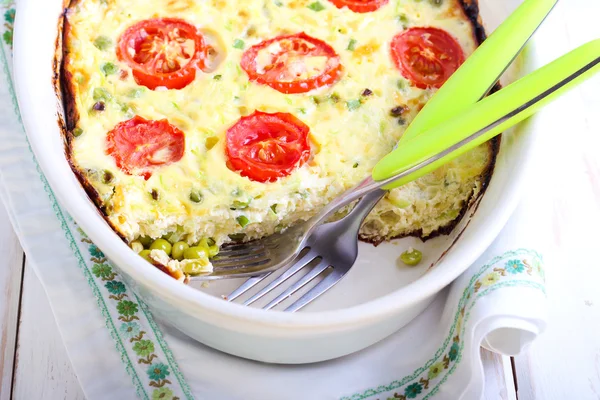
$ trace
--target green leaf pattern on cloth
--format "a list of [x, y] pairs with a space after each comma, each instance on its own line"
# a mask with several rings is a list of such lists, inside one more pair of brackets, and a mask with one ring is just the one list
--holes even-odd
[[359, 400], [370, 399], [405, 400], [409, 399], [426, 400], [434, 396], [443, 384], [454, 371], [461, 360], [463, 351], [465, 322], [470, 316], [470, 311], [474, 306], [478, 299], [496, 290], [504, 287], [519, 286], [529, 287], [540, 291], [545, 294], [545, 278], [541, 256], [537, 252], [525, 249], [507, 252], [501, 256], [495, 258], [485, 265], [474, 275], [462, 294], [453, 323], [442, 347], [436, 351], [435, 356], [411, 374], [385, 385], [381, 385], [349, 396], [345, 396], [340, 400]]
[[[116, 327], [115, 332], [117, 339], [128, 346], [127, 355], [136, 363], [135, 372], [146, 385], [143, 389], [144, 396], [139, 396], [148, 399], [154, 399], [177, 400], [182, 398], [193, 399], [192, 395], [176, 364], [168, 362], [168, 359], [174, 360], [168, 349], [165, 342], [158, 346], [158, 336], [163, 337], [154, 322], [149, 322], [150, 317], [144, 310], [144, 306], [140, 299], [130, 291], [105, 256], [76, 225], [69, 217], [70, 232], [79, 238], [79, 243], [89, 255], [88, 262], [98, 287], [102, 289], [104, 300], [112, 309], [111, 316]], [[171, 378], [173, 370], [177, 370], [176, 380]]]
[[6, 45], [12, 49], [13, 37], [15, 16], [16, 12], [14, 6], [14, 0], [2, 0], [2, 6], [4, 9], [3, 19], [4, 25], [4, 31], [2, 34], [2, 38]]

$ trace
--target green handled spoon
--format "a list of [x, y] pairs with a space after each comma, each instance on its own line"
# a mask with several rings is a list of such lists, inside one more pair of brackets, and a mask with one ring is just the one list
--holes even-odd
[[584, 45], [476, 103], [463, 112], [448, 119], [429, 130], [404, 141], [393, 151], [381, 160], [373, 169], [372, 177], [375, 182], [371, 185], [381, 188], [390, 189], [412, 181], [434, 170], [451, 160], [481, 144], [527, 118], [564, 93], [589, 78], [600, 70], [600, 38]]
[[455, 115], [465, 110], [488, 94], [503, 73], [514, 60], [554, 7], [559, 0], [525, 0], [475, 51], [444, 84], [426, 104], [411, 123], [399, 141], [401, 143], [449, 119]]
[[[427, 130], [428, 130], [462, 112], [481, 99], [490, 91], [503, 73], [518, 55], [529, 40], [556, 5], [558, 0], [525, 0], [474, 52], [431, 98], [410, 124], [402, 136], [397, 146]], [[372, 208], [377, 202], [377, 198], [373, 196], [368, 201]], [[379, 200], [385, 195], [386, 191], [380, 191]]]

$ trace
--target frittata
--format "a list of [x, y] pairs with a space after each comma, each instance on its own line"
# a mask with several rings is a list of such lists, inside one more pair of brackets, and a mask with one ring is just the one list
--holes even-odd
[[[66, 11], [63, 50], [63, 83], [68, 122], [67, 152], [74, 171], [115, 230], [146, 258], [165, 267], [177, 276], [211, 270], [207, 258], [216, 253], [215, 248], [233, 240], [250, 240], [270, 235], [314, 215], [328, 202], [369, 175], [374, 165], [391, 151], [422, 106], [478, 45], [483, 32], [476, 21], [477, 3], [460, 0], [190, 0], [74, 0]], [[481, 194], [490, 176], [496, 149], [490, 142], [457, 159], [433, 173], [390, 192], [368, 216], [360, 232], [361, 239], [376, 243], [398, 237], [414, 235], [426, 238], [452, 228], [474, 198]], [[188, 247], [205, 250], [205, 254], [194, 256]], [[184, 265], [201, 258], [203, 262], [190, 268]]]

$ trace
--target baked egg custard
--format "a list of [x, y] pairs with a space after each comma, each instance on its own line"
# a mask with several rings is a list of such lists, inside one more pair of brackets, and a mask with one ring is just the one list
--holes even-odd
[[[391, 151], [422, 106], [475, 49], [483, 37], [475, 3], [459, 0], [246, 0], [242, 2], [223, 0], [73, 0], [67, 10], [64, 30], [62, 79], [67, 113], [68, 156], [75, 173], [115, 231], [145, 258], [177, 278], [211, 271], [210, 258], [227, 242], [262, 238], [311, 217], [335, 197], [370, 175], [373, 166]], [[497, 146], [493, 140], [454, 160], [429, 175], [389, 192], [365, 219], [359, 238], [375, 243], [413, 234], [424, 239], [451, 230], [471, 203], [484, 192], [492, 170]]]

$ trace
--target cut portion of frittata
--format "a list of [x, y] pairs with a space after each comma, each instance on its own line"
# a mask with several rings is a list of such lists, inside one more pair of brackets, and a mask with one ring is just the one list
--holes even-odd
[[[79, 0], [71, 2], [66, 15], [63, 70], [68, 126], [68, 154], [74, 170], [115, 230], [127, 241], [163, 238], [193, 246], [208, 238], [216, 247], [232, 240], [261, 238], [312, 216], [336, 196], [368, 176], [375, 164], [393, 148], [414, 116], [479, 43], [475, 30], [477, 15], [459, 0], [249, 0], [245, 2], [173, 0]], [[362, 239], [374, 242], [414, 234], [424, 238], [454, 225], [472, 199], [482, 193], [491, 172], [496, 148], [487, 143], [425, 177], [390, 192], [368, 216], [360, 233]]]

